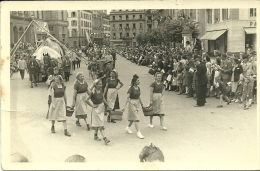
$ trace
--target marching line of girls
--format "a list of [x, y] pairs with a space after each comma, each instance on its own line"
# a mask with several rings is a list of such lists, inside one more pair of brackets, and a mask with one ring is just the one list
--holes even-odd
[[[74, 108], [74, 112], [76, 119], [76, 125], [81, 127], [79, 120], [84, 119], [88, 130], [94, 130], [94, 140], [100, 141], [102, 140], [98, 136], [99, 131], [106, 145], [110, 142], [105, 135], [105, 127], [104, 123], [105, 113], [109, 111], [113, 111], [119, 108], [118, 91], [124, 84], [118, 79], [118, 75], [116, 71], [112, 70], [107, 78], [104, 86], [102, 82], [103, 77], [99, 76], [89, 88], [88, 84], [84, 80], [83, 72], [76, 73], [76, 80], [74, 84], [74, 91], [71, 108]], [[50, 87], [51, 100], [48, 114], [46, 118], [52, 121], [51, 133], [55, 133], [55, 129], [54, 127], [55, 121], [63, 122], [64, 130], [64, 134], [67, 136], [71, 136], [67, 130], [66, 117], [66, 109], [67, 103], [66, 92], [66, 88], [60, 75], [55, 75]], [[125, 130], [129, 135], [133, 133], [130, 128], [134, 122], [137, 133], [136, 134], [138, 138], [143, 139], [144, 137], [139, 128], [139, 117], [140, 105], [144, 108], [141, 98], [141, 91], [139, 86], [140, 82], [138, 75], [135, 74], [131, 81], [131, 85], [128, 90], [126, 102], [122, 112], [126, 112], [127, 119], [129, 123]], [[162, 82], [162, 73], [155, 73], [155, 80], [150, 86], [150, 106], [153, 106], [154, 114], [150, 118], [149, 128], [153, 128], [153, 116], [158, 116], [160, 119], [160, 130], [167, 130], [163, 123], [164, 119], [163, 104], [163, 100], [164, 86]], [[91, 125], [87, 123], [87, 106], [91, 106]]]

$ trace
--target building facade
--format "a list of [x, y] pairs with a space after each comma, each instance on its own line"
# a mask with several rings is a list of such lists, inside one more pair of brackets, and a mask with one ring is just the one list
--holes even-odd
[[145, 14], [145, 10], [112, 10], [110, 13], [110, 45], [124, 45], [128, 46], [131, 45], [135, 46], [137, 45], [136, 40], [136, 36], [141, 33], [146, 31], [146, 27], [145, 22], [146, 19]]
[[[42, 11], [11, 11], [10, 14], [10, 39], [11, 47], [16, 43], [17, 43], [20, 38], [25, 31], [32, 20], [32, 16], [34, 16], [34, 19], [37, 20], [43, 21], [44, 12]], [[33, 27], [30, 27], [22, 40], [24, 42], [33, 43], [35, 42], [37, 38], [35, 36]]]
[[110, 43], [110, 27], [109, 20], [109, 16], [105, 16], [104, 18], [103, 16], [103, 21], [104, 35], [104, 43], [105, 45], [109, 45]]
[[92, 27], [92, 32], [91, 36], [92, 42], [98, 44], [98, 45], [102, 45], [104, 40], [104, 33], [103, 18], [106, 17], [106, 12], [102, 10], [93, 10], [92, 13], [93, 11], [92, 24], [93, 22]]
[[222, 53], [228, 52], [233, 53], [246, 52], [248, 48], [255, 50], [257, 49], [256, 34], [256, 8], [249, 8], [245, 9], [205, 9], [206, 27], [206, 33], [200, 38], [207, 41], [208, 46], [205, 50], [212, 53], [214, 50], [218, 50]]
[[44, 11], [44, 19], [48, 24], [50, 34], [56, 38], [58, 40], [65, 45], [68, 45], [68, 23], [67, 18], [68, 16], [67, 11], [62, 10], [60, 11]]
[[86, 10], [76, 10], [72, 11], [67, 11], [68, 13], [68, 26], [69, 42], [69, 46], [72, 47], [77, 47], [86, 46], [88, 43], [86, 37], [86, 32], [90, 35], [92, 32], [92, 11]]
[[67, 19], [67, 15], [66, 11], [12, 11], [10, 15], [10, 33], [11, 37], [10, 38], [11, 46], [13, 46], [20, 38], [24, 32], [26, 31], [25, 36], [23, 37], [22, 42], [35, 43], [33, 42], [40, 41], [45, 34], [46, 36], [46, 33], [37, 33], [34, 28], [35, 27], [30, 27], [27, 31], [26, 30], [32, 20], [33, 17], [35, 21], [47, 22], [49, 31], [50, 35], [51, 34], [58, 40], [66, 45], [67, 41], [68, 41], [67, 26], [68, 26]]

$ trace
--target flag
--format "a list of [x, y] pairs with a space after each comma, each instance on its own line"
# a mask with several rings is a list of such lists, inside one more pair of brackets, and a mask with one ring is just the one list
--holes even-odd
[[88, 30], [85, 30], [87, 42], [90, 43], [91, 43], [91, 40], [89, 35], [87, 31]]
[[48, 23], [47, 22], [37, 21], [36, 22], [42, 27], [39, 27], [39, 26], [35, 24], [35, 29], [37, 33], [44, 33], [49, 32]]

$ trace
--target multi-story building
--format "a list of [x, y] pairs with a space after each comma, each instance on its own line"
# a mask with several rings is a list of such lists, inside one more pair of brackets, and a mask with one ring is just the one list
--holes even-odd
[[44, 20], [48, 23], [49, 29], [50, 34], [53, 36], [62, 43], [66, 45], [68, 45], [68, 23], [67, 19], [68, 15], [67, 16], [67, 11], [61, 10], [59, 11], [44, 11]]
[[145, 32], [146, 28], [145, 21], [145, 10], [112, 10], [110, 13], [110, 41], [111, 45], [118, 45], [120, 44], [128, 46], [131, 45], [136, 46], [136, 39], [135, 39], [137, 35], [143, 32]]
[[[18, 41], [32, 20], [32, 18], [33, 16], [35, 20], [43, 20], [44, 12], [42, 11], [11, 11], [10, 16], [10, 40], [11, 46], [18, 42]], [[37, 38], [35, 36], [34, 28], [32, 27], [30, 27], [27, 31], [23, 39], [22, 40], [23, 42], [27, 42], [31, 43], [35, 42]]]
[[[67, 25], [68, 27], [67, 19], [67, 15], [66, 11], [12, 11], [10, 16], [11, 26], [10, 28], [11, 42], [12, 45], [15, 44], [26, 30], [32, 20], [32, 17], [36, 22], [38, 21], [47, 22], [49, 30], [49, 33], [53, 35], [56, 39], [65, 44], [67, 44], [68, 37], [67, 32]], [[30, 27], [27, 31], [25, 35], [22, 40], [24, 42], [34, 43], [35, 42], [41, 40], [43, 35], [47, 35], [43, 31], [42, 33], [38, 33], [36, 32], [34, 27]]]
[[[104, 42], [105, 39], [109, 29], [107, 19], [107, 15], [106, 10], [93, 10], [92, 25], [92, 31], [91, 38], [95, 44], [101, 45], [105, 43]], [[107, 28], [108, 30], [106, 30]]]
[[84, 10], [75, 10], [73, 11], [68, 11], [68, 20], [69, 26], [68, 24], [69, 38], [69, 45], [73, 47], [78, 47], [85, 46], [88, 44], [86, 36], [86, 32], [88, 32], [88, 34], [91, 34], [92, 32], [92, 11]]
[[255, 50], [257, 49], [256, 44], [257, 46], [256, 39], [256, 8], [249, 8], [245, 9], [205, 9], [206, 27], [206, 33], [200, 38], [207, 41], [208, 46], [205, 50], [209, 52], [213, 52], [214, 50], [218, 50], [223, 53], [227, 52], [236, 53], [242, 52], [246, 52], [248, 48]]
[[109, 20], [109, 16], [105, 16], [103, 19], [103, 23], [104, 33], [104, 44], [109, 45], [110, 39], [109, 40], [110, 36], [110, 27]]

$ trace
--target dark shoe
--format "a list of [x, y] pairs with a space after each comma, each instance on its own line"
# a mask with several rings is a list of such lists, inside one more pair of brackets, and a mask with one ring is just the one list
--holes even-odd
[[244, 108], [244, 110], [250, 109], [249, 108], [248, 109], [245, 105]]
[[107, 122], [111, 123], [109, 122], [111, 122], [110, 117], [109, 115], [107, 118]]
[[33, 88], [33, 85], [31, 85], [30, 88]]
[[94, 140], [101, 141], [101, 139], [96, 135], [98, 134], [94, 134]]
[[71, 136], [67, 130], [66, 128], [64, 131], [65, 136], [69, 136], [70, 137]]
[[78, 121], [76, 121], [76, 125], [80, 127], [81, 127], [80, 122]]
[[227, 104], [228, 105], [232, 102], [230, 101], [228, 101]]
[[182, 93], [178, 93], [178, 95], [182, 95]]
[[103, 138], [106, 145], [111, 141], [109, 140], [105, 137]]
[[222, 108], [224, 106], [222, 105], [218, 105], [217, 108]]
[[51, 128], [51, 132], [54, 133], [55, 133], [55, 129], [53, 125]]
[[116, 123], [116, 121], [115, 120], [111, 120], [112, 123]]
[[87, 130], [90, 131], [91, 129], [90, 125], [88, 123], [87, 125]]

